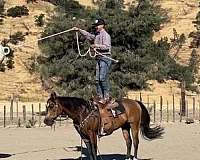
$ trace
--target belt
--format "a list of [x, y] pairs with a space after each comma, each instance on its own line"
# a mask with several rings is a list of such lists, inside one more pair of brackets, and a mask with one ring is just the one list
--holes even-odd
[[108, 53], [109, 51], [109, 49], [103, 49], [105, 50], [100, 49], [96, 49], [97, 52], [102, 53]]

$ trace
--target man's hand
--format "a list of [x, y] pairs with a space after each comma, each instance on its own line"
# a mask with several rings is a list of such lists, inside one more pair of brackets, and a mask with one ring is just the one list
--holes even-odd
[[77, 31], [79, 31], [81, 29], [77, 27], [73, 27], [72, 30]]
[[96, 44], [93, 44], [89, 46], [92, 48], [96, 48], [97, 47]]

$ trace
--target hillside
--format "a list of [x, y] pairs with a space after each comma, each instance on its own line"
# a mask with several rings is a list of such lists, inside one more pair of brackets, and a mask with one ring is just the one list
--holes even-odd
[[[34, 44], [29, 44], [27, 43], [38, 38], [42, 30], [43, 29], [35, 26], [34, 21], [35, 20], [34, 16], [43, 13], [48, 17], [49, 15], [53, 13], [53, 6], [49, 3], [38, 0], [39, 3], [30, 4], [26, 5], [26, 0], [6, 0], [6, 9], [18, 5], [25, 5], [29, 8], [30, 14], [29, 16], [18, 18], [14, 18], [6, 17], [0, 31], [0, 39], [8, 38], [10, 34], [12, 34], [18, 31], [29, 32], [29, 36], [26, 36], [26, 40], [27, 45], [19, 48], [15, 48], [15, 68], [11, 70], [8, 70], [4, 73], [0, 73], [0, 86], [1, 90], [0, 95], [0, 99], [5, 99], [9, 98], [13, 94], [21, 97], [27, 100], [41, 100], [45, 99], [49, 95], [44, 90], [41, 85], [40, 77], [36, 74], [30, 74], [27, 68], [29, 67], [30, 63], [30, 58], [38, 55], [40, 52], [36, 43]], [[162, 30], [156, 33], [155, 34], [154, 39], [157, 40], [161, 37], [166, 36], [170, 38], [173, 34], [173, 28], [175, 28], [179, 34], [184, 33], [187, 37], [189, 33], [195, 29], [192, 23], [198, 11], [198, 0], [160, 0], [161, 5], [169, 11], [170, 21], [163, 26]], [[178, 83], [173, 81], [169, 81], [164, 84], [159, 84], [153, 81], [151, 87], [152, 91], [146, 93], [163, 94], [168, 95], [174, 93], [181, 93], [177, 87]], [[183, 48], [180, 51], [178, 55], [180, 63], [187, 63], [188, 58], [191, 52], [191, 49], [189, 49], [190, 39], [187, 39], [187, 41]], [[80, 3], [89, 6], [93, 5], [92, 1], [86, 0], [79, 0]], [[126, 2], [132, 2], [130, 0]], [[162, 90], [165, 90], [164, 94]], [[173, 55], [173, 50], [171, 54]]]
[[29, 32], [29, 35], [25, 37], [26, 39], [25, 41], [27, 44], [26, 46], [15, 48], [15, 46], [11, 47], [15, 50], [14, 54], [15, 68], [11, 70], [8, 70], [4, 73], [0, 73], [0, 89], [1, 87], [0, 99], [6, 99], [13, 95], [19, 96], [26, 99], [31, 99], [35, 100], [42, 99], [48, 95], [42, 88], [40, 79], [38, 75], [34, 75], [29, 73], [28, 68], [30, 64], [30, 57], [37, 56], [40, 52], [36, 43], [28, 44], [27, 42], [34, 40], [36, 40], [42, 30], [42, 28], [35, 27], [34, 20], [35, 20], [34, 16], [43, 13], [47, 16], [53, 10], [53, 6], [48, 3], [42, 2], [40, 4], [34, 3], [36, 4], [29, 4], [27, 5], [25, 0], [6, 0], [6, 9], [18, 5], [26, 5], [29, 9], [29, 16], [18, 18], [5, 17], [4, 22], [2, 27], [1, 25], [0, 35], [0, 39], [9, 38], [9, 35], [14, 33], [18, 31], [24, 32]]

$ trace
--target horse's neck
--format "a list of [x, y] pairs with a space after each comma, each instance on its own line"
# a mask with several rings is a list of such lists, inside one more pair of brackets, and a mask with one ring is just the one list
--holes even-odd
[[81, 103], [79, 104], [77, 103], [75, 104], [62, 101], [59, 102], [62, 104], [64, 113], [75, 122], [79, 124], [80, 124], [82, 120], [88, 113], [88, 109], [85, 107], [87, 107], [86, 105]]

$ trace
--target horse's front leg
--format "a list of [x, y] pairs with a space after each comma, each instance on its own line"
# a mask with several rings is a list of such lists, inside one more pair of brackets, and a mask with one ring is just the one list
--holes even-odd
[[90, 140], [84, 140], [84, 142], [86, 145], [88, 152], [89, 160], [94, 160], [92, 150], [92, 146]]
[[89, 134], [91, 146], [91, 150], [93, 158], [93, 160], [97, 160], [97, 136], [95, 132], [94, 131], [90, 131]]

